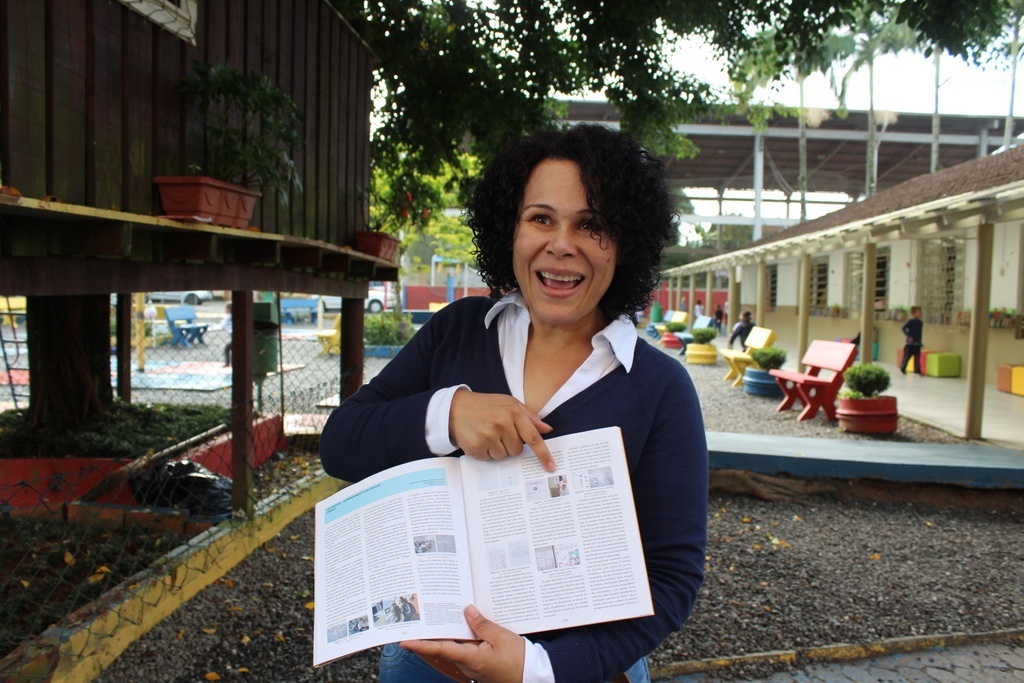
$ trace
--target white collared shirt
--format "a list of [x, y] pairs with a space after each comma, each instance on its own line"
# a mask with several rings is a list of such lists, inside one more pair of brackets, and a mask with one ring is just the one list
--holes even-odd
[[[632, 366], [637, 335], [635, 326], [624, 316], [615, 320], [592, 338], [592, 353], [538, 413], [542, 419], [563, 403], [592, 385], [621, 365], [628, 373]], [[496, 320], [498, 325], [499, 349], [507, 382], [512, 396], [521, 402], [525, 400], [523, 374], [530, 321], [529, 313], [520, 292], [514, 291], [495, 304], [484, 318], [484, 325], [489, 328]], [[450, 405], [455, 392], [460, 388], [473, 389], [464, 385], [437, 390], [429, 403], [426, 420], [426, 439], [429, 450], [436, 455], [447, 455], [457, 450], [448, 433]]]

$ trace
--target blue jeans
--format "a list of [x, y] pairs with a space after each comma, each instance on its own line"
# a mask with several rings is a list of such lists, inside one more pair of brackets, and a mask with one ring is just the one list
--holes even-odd
[[[436, 670], [417, 655], [403, 649], [396, 644], [389, 644], [384, 646], [380, 661], [380, 670], [379, 683], [450, 683], [450, 679]], [[646, 658], [641, 658], [626, 671], [631, 683], [650, 683], [650, 677]]]

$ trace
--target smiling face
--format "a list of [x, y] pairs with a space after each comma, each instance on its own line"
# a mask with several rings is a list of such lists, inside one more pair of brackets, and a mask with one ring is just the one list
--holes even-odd
[[617, 244], [607, 236], [595, 237], [592, 230], [598, 219], [588, 204], [586, 190], [581, 180], [579, 168], [574, 162], [548, 159], [535, 166], [527, 182], [513, 242], [513, 265], [517, 280], [535, 326], [576, 327], [589, 336], [606, 327], [607, 319], [597, 306], [613, 281], [618, 253]]

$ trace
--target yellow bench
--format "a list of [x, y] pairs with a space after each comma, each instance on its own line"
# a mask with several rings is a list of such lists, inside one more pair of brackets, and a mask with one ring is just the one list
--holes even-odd
[[316, 332], [316, 337], [321, 345], [321, 354], [331, 355], [332, 354], [340, 354], [341, 332], [341, 314], [335, 317], [333, 330], [320, 330]]
[[26, 312], [26, 297], [22, 296], [14, 296], [8, 297], [4, 296], [0, 296], [0, 324], [6, 321], [13, 329], [17, 330], [19, 319], [24, 319]]
[[775, 333], [771, 329], [755, 326], [750, 331], [745, 343], [746, 350], [719, 349], [719, 352], [727, 363], [729, 370], [723, 380], [735, 380], [732, 386], [741, 386], [743, 382], [744, 371], [748, 367], [757, 365], [748, 352], [751, 349], [762, 349], [772, 345], [776, 337]]

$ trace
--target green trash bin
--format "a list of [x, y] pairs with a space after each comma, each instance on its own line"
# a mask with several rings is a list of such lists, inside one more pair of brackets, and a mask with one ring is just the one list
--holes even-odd
[[651, 307], [651, 313], [650, 322], [655, 323], [662, 322], [663, 311], [662, 306], [659, 301], [654, 301]]
[[255, 376], [261, 378], [270, 373], [276, 372], [278, 367], [279, 349], [277, 307], [275, 302], [255, 302], [253, 314], [254, 332], [254, 353], [253, 372]]

